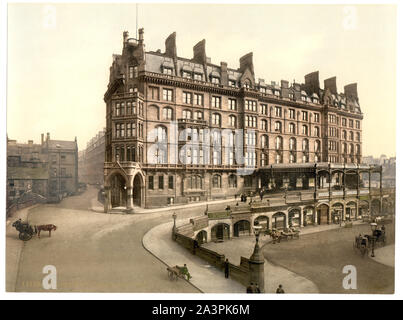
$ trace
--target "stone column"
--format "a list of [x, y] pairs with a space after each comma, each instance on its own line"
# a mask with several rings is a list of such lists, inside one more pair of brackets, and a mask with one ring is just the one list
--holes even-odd
[[134, 212], [133, 201], [133, 187], [127, 187], [126, 192], [127, 201], [126, 202], [126, 209], [127, 213], [132, 213]]
[[303, 206], [300, 206], [300, 226], [301, 228], [304, 227], [304, 213]]
[[250, 280], [251, 283], [257, 283], [262, 294], [263, 293], [265, 292], [264, 269], [264, 262], [265, 262], [263, 254], [261, 250], [258, 242], [259, 240], [259, 235], [257, 235], [254, 250], [249, 260]]
[[111, 208], [111, 192], [110, 187], [105, 187], [104, 192], [104, 213], [107, 213]]
[[314, 207], [314, 213], [313, 211], [314, 217], [314, 225], [317, 225], [318, 223], [318, 212], [316, 207]]

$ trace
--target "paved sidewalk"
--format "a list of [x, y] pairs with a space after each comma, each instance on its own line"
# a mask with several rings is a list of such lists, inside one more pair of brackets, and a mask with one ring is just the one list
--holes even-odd
[[[134, 207], [135, 214], [145, 213], [147, 214], [151, 213], [171, 211], [183, 209], [202, 207], [206, 207], [207, 205], [211, 205], [223, 203], [224, 205], [225, 203], [238, 202], [232, 198], [233, 199], [214, 200], [203, 202], [192, 203], [183, 205], [177, 205], [162, 207], [163, 208], [146, 209], [138, 207]], [[103, 204], [99, 202], [96, 198], [91, 200], [91, 210], [100, 213], [104, 213], [104, 209]], [[125, 213], [123, 207], [121, 213]]]
[[377, 262], [394, 268], [395, 266], [395, 245], [393, 244], [394, 245], [390, 245], [380, 248], [374, 250], [375, 257], [371, 257], [371, 254], [369, 254], [369, 258], [370, 257]]
[[18, 237], [19, 233], [13, 226], [12, 228], [12, 223], [20, 218], [26, 223], [28, 216], [28, 211], [38, 206], [39, 205], [35, 205], [30, 207], [20, 210], [14, 213], [11, 217], [7, 218], [6, 223], [6, 275], [7, 273], [6, 282], [6, 292], [14, 292], [15, 290], [16, 284], [19, 268], [20, 259], [22, 254], [22, 250], [24, 246], [24, 241], [21, 241]]
[[[245, 287], [232, 279], [225, 279], [223, 272], [219, 271], [213, 266], [210, 265], [205, 261], [198, 257], [193, 255], [171, 239], [171, 231], [174, 223], [168, 223], [162, 224], [150, 230], [143, 238], [143, 246], [150, 252], [167, 265], [171, 266], [178, 265], [182, 265], [186, 263], [192, 277], [189, 282], [200, 290], [205, 293], [245, 293]], [[187, 221], [176, 221], [180, 224], [182, 224]], [[181, 281], [185, 280], [177, 280]]]

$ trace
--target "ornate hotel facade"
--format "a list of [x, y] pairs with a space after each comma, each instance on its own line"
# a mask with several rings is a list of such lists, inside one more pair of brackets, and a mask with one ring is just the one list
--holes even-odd
[[[106, 113], [104, 183], [106, 196], [105, 207], [106, 212], [115, 207], [125, 207], [132, 212], [136, 206], [147, 208], [229, 197], [262, 189], [267, 191], [284, 190], [295, 190], [304, 191], [334, 188], [338, 190], [351, 189], [359, 191], [363, 174], [381, 173], [380, 169], [361, 164], [362, 154], [362, 128], [363, 114], [360, 107], [356, 84], [345, 85], [343, 92], [338, 92], [335, 77], [325, 80], [324, 87], [320, 86], [318, 72], [307, 74], [303, 84], [283, 80], [278, 83], [255, 78], [252, 52], [243, 56], [237, 69], [231, 68], [224, 62], [214, 65], [206, 55], [205, 39], [193, 46], [193, 59], [177, 57], [176, 34], [171, 34], [165, 41], [165, 51], [145, 51], [144, 32], [140, 28], [138, 39], [130, 38], [127, 32], [123, 32], [123, 48], [121, 54], [113, 56], [108, 87], [104, 97]], [[224, 152], [224, 145], [232, 144], [236, 130], [244, 130], [242, 152], [245, 161], [240, 161], [234, 152]], [[213, 142], [220, 142], [220, 147], [212, 146], [205, 147], [206, 140], [192, 140], [191, 136], [204, 137], [207, 133]], [[238, 170], [246, 166], [254, 168], [249, 175], [241, 175]], [[181, 149], [189, 141], [201, 148]], [[178, 132], [191, 129], [184, 139], [178, 139]], [[227, 129], [228, 136], [221, 135], [222, 129]], [[156, 143], [166, 147], [156, 148]]]

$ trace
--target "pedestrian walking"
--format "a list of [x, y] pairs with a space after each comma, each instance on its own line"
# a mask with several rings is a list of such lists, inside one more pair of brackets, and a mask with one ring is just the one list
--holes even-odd
[[280, 284], [276, 291], [277, 294], [284, 294], [285, 292], [283, 289], [281, 284]]
[[227, 278], [228, 280], [229, 276], [229, 263], [228, 259], [226, 259], [224, 264], [225, 278]]
[[255, 283], [255, 293], [261, 293], [261, 291], [257, 283]]
[[254, 287], [253, 283], [249, 283], [251, 284], [247, 287], [246, 292], [247, 293], [254, 293]]
[[182, 269], [182, 273], [186, 276], [188, 281], [189, 281], [190, 277], [191, 279], [192, 277], [189, 272], [186, 264], [184, 264], [184, 267]]

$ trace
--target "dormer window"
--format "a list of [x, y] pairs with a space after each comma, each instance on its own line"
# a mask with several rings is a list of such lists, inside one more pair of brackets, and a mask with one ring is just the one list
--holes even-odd
[[232, 87], [236, 87], [236, 81], [234, 80], [229, 80], [229, 86]]
[[164, 67], [163, 68], [163, 74], [170, 75], [174, 74], [173, 73], [173, 69], [172, 68]]
[[220, 78], [216, 77], [212, 77], [211, 80], [212, 83], [215, 84], [220, 84]]
[[194, 80], [197, 80], [202, 81], [202, 74], [198, 73], [194, 73]]
[[182, 74], [183, 78], [190, 79], [192, 78], [192, 76], [191, 72], [185, 71], [184, 70]]
[[266, 94], [266, 90], [267, 91], [265, 87], [260, 87], [259, 91], [262, 93]]
[[294, 97], [294, 94], [293, 93], [289, 93], [288, 97], [289, 95], [289, 99], [291, 99], [291, 101]]
[[306, 96], [304, 95], [302, 95], [301, 98], [302, 101], [307, 101]]
[[278, 90], [274, 90], [274, 94], [277, 96], [280, 96], [280, 91]]

